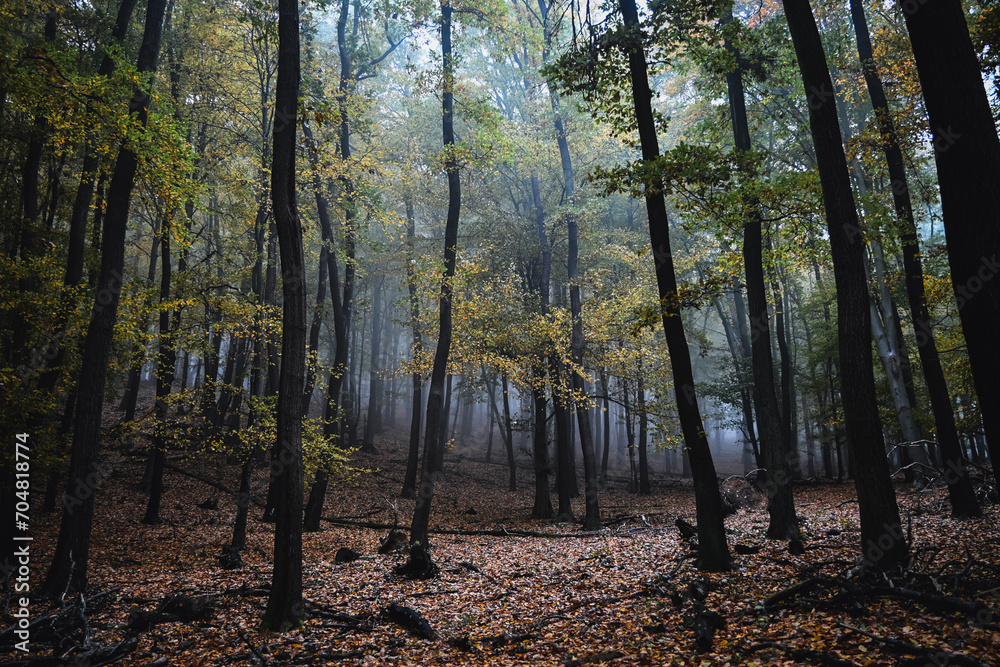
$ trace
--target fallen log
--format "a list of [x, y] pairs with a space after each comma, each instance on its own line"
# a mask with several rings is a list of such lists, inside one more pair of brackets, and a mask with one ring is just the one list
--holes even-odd
[[394, 602], [389, 605], [383, 612], [383, 616], [388, 620], [408, 630], [416, 636], [426, 639], [437, 639], [441, 636], [432, 628], [427, 620], [414, 610]]

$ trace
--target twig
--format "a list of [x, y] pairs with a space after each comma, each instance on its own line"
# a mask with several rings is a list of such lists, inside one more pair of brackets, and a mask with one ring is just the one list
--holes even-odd
[[241, 638], [247, 645], [250, 649], [254, 656], [256, 656], [261, 663], [266, 666], [269, 662], [267, 660], [251, 642], [244, 632], [242, 628], [238, 628], [238, 633]]

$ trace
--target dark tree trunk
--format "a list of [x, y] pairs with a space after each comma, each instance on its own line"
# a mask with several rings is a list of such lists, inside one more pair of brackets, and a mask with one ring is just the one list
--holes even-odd
[[451, 374], [447, 374], [444, 395], [444, 401], [441, 411], [438, 446], [440, 455], [436, 462], [437, 467], [435, 472], [440, 472], [443, 468], [443, 462], [445, 447], [449, 439], [448, 419], [451, 412], [451, 408], [453, 393], [454, 376]]
[[[565, 389], [553, 389], [553, 410], [555, 423], [557, 468], [556, 469], [556, 482], [558, 499], [557, 520], [564, 522], [575, 521], [571, 501], [577, 494], [576, 489], [576, 473], [572, 455], [572, 442], [570, 438], [570, 416], [563, 402], [564, 397], [558, 394], [564, 393]], [[560, 375], [558, 369], [558, 364], [550, 363], [549, 370], [552, 387], [558, 387]]]
[[[134, 419], [136, 410], [143, 363], [143, 349], [136, 344], [132, 353], [137, 357], [129, 368], [126, 378], [126, 387], [119, 408], [123, 413], [123, 421], [128, 422]], [[147, 274], [147, 284], [153, 284], [156, 275], [162, 237], [161, 225], [153, 222], [153, 237], [151, 242]], [[146, 310], [150, 310], [153, 304], [151, 298], [145, 301]]]
[[295, 168], [297, 112], [299, 88], [299, 39], [298, 4], [293, 0], [278, 0], [278, 64], [271, 186], [273, 212], [278, 234], [283, 277], [282, 290], [283, 301], [281, 366], [278, 387], [277, 423], [278, 457], [278, 491], [274, 540], [274, 562], [270, 596], [261, 623], [262, 629], [281, 632], [300, 625], [304, 616], [302, 596], [302, 442], [301, 406], [305, 372], [306, 316], [305, 270], [302, 231], [297, 211]]
[[[40, 593], [44, 597], [55, 598], [67, 591], [82, 593], [87, 589], [87, 570], [97, 479], [96, 463], [100, 448], [100, 436], [108, 361], [124, 275], [124, 250], [131, 193], [138, 165], [137, 156], [125, 146], [119, 150], [108, 194], [107, 212], [103, 230], [101, 265], [97, 292], [84, 347], [78, 394], [69, 477], [57, 546]], [[141, 72], [155, 72], [162, 33], [162, 25], [166, 0], [150, 0], [147, 7], [145, 28], [136, 68]], [[139, 123], [145, 125], [151, 96], [144, 91], [136, 90], [130, 103], [130, 112], [135, 114]]]
[[309, 330], [308, 342], [307, 371], [306, 381], [302, 399], [302, 413], [304, 418], [308, 416], [316, 381], [319, 358], [319, 339], [322, 325], [323, 305], [326, 299], [328, 269], [327, 264], [327, 255], [329, 250], [325, 244], [320, 249], [318, 282], [314, 310]]
[[[550, 467], [548, 451], [548, 429], [544, 420], [541, 426], [537, 423], [539, 406], [542, 408], [542, 416], [547, 416], [543, 377], [548, 373], [553, 405], [553, 417], [556, 427], [556, 458], [557, 464], [556, 477], [559, 496], [559, 518], [573, 518], [569, 503], [568, 484], [566, 465], [561, 464], [567, 447], [565, 430], [564, 409], [557, 394], [558, 376], [555, 354], [552, 341], [546, 341], [547, 358], [540, 355], [537, 381], [542, 382], [540, 397], [533, 388], [536, 422], [533, 441], [534, 470], [536, 477], [533, 517], [538, 518], [552, 518], [552, 508], [548, 485]], [[541, 253], [541, 273], [539, 277], [540, 305], [543, 317], [549, 318], [550, 289], [552, 256], [552, 246], [548, 238], [545, 226], [545, 216], [538, 176], [531, 175], [532, 202]], [[540, 473], [545, 479], [539, 480]]]
[[[348, 420], [343, 411], [342, 399], [348, 364], [350, 311], [352, 303], [355, 272], [353, 266], [353, 242], [350, 204], [345, 214], [348, 222], [346, 244], [347, 262], [342, 293], [337, 259], [334, 247], [333, 227], [320, 173], [315, 142], [308, 124], [304, 123], [303, 130], [310, 158], [313, 175], [313, 185], [325, 253], [326, 271], [330, 286], [330, 296], [333, 308], [334, 350], [333, 368], [328, 379], [324, 417], [324, 436], [335, 438], [339, 447], [346, 447], [345, 438]], [[329, 480], [327, 469], [319, 468], [312, 483], [305, 511], [304, 530], [311, 532], [319, 531], [322, 511]], [[349, 135], [345, 141], [342, 134], [350, 129], [346, 121], [341, 124], [342, 142], [349, 152]], [[345, 29], [347, 17], [345, 7], [338, 25], [338, 34]]]
[[875, 392], [870, 329], [869, 297], [864, 265], [864, 247], [837, 115], [833, 86], [819, 34], [808, 0], [783, 0], [786, 14], [808, 100], [810, 123], [819, 169], [835, 273], [838, 311], [839, 363], [842, 378], [843, 400], [849, 438], [851, 471], [855, 478], [861, 521], [861, 549], [867, 563], [879, 568], [890, 568], [905, 561], [908, 550], [900, 524], [899, 512], [887, 464]]
[[254, 465], [254, 454], [250, 453], [246, 457], [241, 467], [240, 486], [236, 500], [237, 512], [234, 524], [231, 546], [237, 549], [242, 550], [246, 548], [247, 523], [251, 499], [250, 495], [251, 487], [251, 476]]
[[[711, 571], [728, 570], [732, 565], [725, 534], [719, 484], [697, 403], [690, 357], [682, 322], [669, 235], [666, 207], [662, 193], [651, 193], [646, 196], [648, 220], [664, 329], [673, 372], [678, 413], [684, 436], [686, 450], [694, 478], [699, 540], [699, 568]], [[644, 160], [656, 160], [660, 155], [652, 107], [645, 51], [641, 48], [633, 47], [627, 51], [637, 126]], [[640, 30], [635, 0], [619, 0], [626, 28], [636, 36]]]
[[[585, 516], [583, 524], [584, 530], [598, 530], [601, 526], [599, 504], [599, 486], [592, 431], [586, 401], [582, 398], [585, 394], [585, 381], [583, 375], [583, 360], [585, 344], [581, 311], [582, 303], [578, 279], [578, 217], [572, 210], [566, 214], [568, 237], [568, 254], [567, 261], [572, 328], [571, 333], [571, 358], [573, 365], [570, 374], [570, 386], [572, 390], [571, 404], [576, 414], [583, 457], [585, 494]], [[557, 87], [549, 82], [549, 96], [554, 115], [554, 127], [560, 155], [564, 187], [563, 193], [567, 204], [575, 206], [575, 187], [572, 163], [561, 112]], [[545, 38], [545, 56], [551, 47], [551, 27], [548, 22], [549, 5], [543, 0], [539, 0], [539, 7], [544, 24]]]
[[[81, 283], [83, 276], [85, 241], [87, 217], [94, 191], [95, 178], [99, 167], [99, 160], [92, 142], [87, 140], [84, 147], [80, 182], [71, 212], [66, 276], [65, 285], [75, 285]], [[108, 44], [118, 46], [125, 39], [136, 0], [121, 0]], [[105, 52], [98, 70], [98, 74], [106, 77], [112, 74], [115, 67], [113, 59]]]
[[381, 277], [373, 283], [372, 322], [372, 331], [368, 411], [365, 432], [361, 451], [374, 453], [378, 450], [374, 445], [374, 436], [380, 430], [381, 424], [383, 382], [381, 375], [382, 303], [381, 296], [383, 279]]
[[639, 432], [638, 437], [638, 471], [639, 475], [638, 492], [642, 495], [650, 495], [651, 489], [649, 475], [647, 444], [648, 434], [648, 418], [646, 407], [645, 389], [641, 372], [638, 378], [636, 409], [638, 413]]
[[1000, 167], [1000, 144], [975, 51], [970, 38], [962, 3], [958, 0], [929, 0], [916, 3], [901, 2], [930, 122], [952, 279], [995, 478], [1000, 479], [1000, 348], [995, 341], [1000, 324], [1000, 227], [995, 219], [1000, 208], [1000, 190], [996, 182]]
[[552, 518], [553, 512], [549, 489], [549, 467], [547, 415], [547, 404], [545, 392], [543, 386], [539, 384], [544, 376], [545, 362], [540, 356], [536, 361], [534, 381], [531, 386], [533, 402], [533, 463], [535, 482], [535, 488], [532, 518], [548, 520]]
[[[423, 460], [420, 486], [411, 525], [410, 545], [419, 547], [418, 552], [427, 550], [430, 513], [436, 478], [440, 469], [441, 452], [438, 444], [443, 426], [444, 386], [452, 337], [452, 303], [453, 287], [452, 280], [455, 275], [459, 217], [461, 208], [461, 191], [459, 166], [450, 153], [445, 162], [449, 193], [449, 200], [444, 240], [444, 277], [441, 289], [439, 319], [439, 333], [429, 385]], [[442, 127], [443, 143], [447, 150], [455, 144], [453, 109], [454, 105], [454, 59], [452, 51], [452, 6], [446, 2], [441, 5], [441, 43], [443, 68], [442, 99]]]
[[914, 220], [903, 157], [883, 86], [874, 58], [864, 7], [860, 0], [851, 0], [850, 5], [859, 54], [869, 94], [874, 108], [888, 168], [896, 216], [901, 228], [900, 233], [907, 297], [921, 363], [935, 420], [938, 442], [942, 452], [953, 516], [981, 517], [981, 510], [964, 464], [951, 400], [933, 335], [931, 320], [926, 300], [918, 236]]
[[610, 389], [606, 370], [603, 367], [600, 371], [600, 378], [603, 397], [603, 450], [601, 462], [601, 475], [600, 479], [602, 485], [607, 485], [608, 468], [610, 449], [610, 437], [611, 433], [610, 424]]
[[[410, 431], [407, 467], [401, 497], [412, 499], [416, 498], [416, 484], [419, 459], [419, 450], [422, 402], [422, 393], [423, 377], [419, 370], [412, 372], [412, 389]], [[422, 338], [419, 328], [419, 297], [417, 289], [414, 248], [415, 238], [415, 216], [412, 196], [407, 195], [405, 203], [407, 220], [407, 251], [408, 255], [407, 270], [407, 282], [410, 310], [410, 323], [412, 335], [411, 356], [415, 358], [421, 354], [423, 347]]]
[[502, 376], [502, 387], [504, 414], [504, 421], [501, 427], [504, 437], [505, 446], [507, 454], [509, 470], [509, 482], [508, 489], [513, 492], [517, 490], [516, 479], [516, 469], [512, 436], [513, 438], [509, 397], [509, 386], [507, 374], [505, 372]]
[[170, 327], [171, 313], [166, 306], [170, 299], [172, 273], [171, 256], [171, 220], [168, 214], [161, 225], [161, 271], [158, 344], [156, 371], [156, 393], [154, 434], [152, 441], [150, 473], [149, 498], [143, 523], [153, 525], [160, 523], [159, 512], [163, 490], [163, 476], [165, 460], [167, 417], [169, 411], [167, 401], [172, 388], [176, 358], [175, 340]]

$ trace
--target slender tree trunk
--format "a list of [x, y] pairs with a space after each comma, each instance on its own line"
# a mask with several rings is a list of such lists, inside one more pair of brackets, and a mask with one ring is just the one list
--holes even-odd
[[247, 524], [250, 504], [251, 478], [254, 462], [254, 453], [248, 453], [241, 467], [240, 484], [239, 490], [236, 500], [237, 512], [234, 524], [231, 546], [242, 551], [246, 548], [246, 542]]
[[[131, 193], [138, 165], [137, 155], [124, 145], [119, 151], [109, 189], [108, 206], [103, 232], [101, 266], [97, 293], [85, 342], [78, 394], [70, 468], [58, 541], [51, 564], [40, 592], [42, 596], [56, 598], [68, 591], [81, 594], [87, 590], [87, 572], [95, 496], [98, 481], [96, 463], [100, 447], [100, 436], [108, 361], [124, 275], [124, 250]], [[145, 28], [136, 69], [141, 72], [154, 72], [159, 51], [166, 0], [150, 0], [147, 7]], [[145, 126], [150, 100], [148, 92], [136, 90], [130, 103], [130, 112], [135, 114], [139, 123]]]
[[[662, 193], [646, 195], [647, 213], [664, 329], [673, 372], [678, 412], [684, 435], [685, 447], [692, 468], [696, 499], [699, 542], [699, 568], [711, 571], [728, 570], [732, 565], [725, 534], [718, 480], [698, 407], [690, 358], [682, 322], [672, 255], [665, 202]], [[633, 47], [627, 51], [636, 119], [644, 160], [653, 161], [660, 155], [651, 103], [646, 57], [642, 48]], [[640, 29], [635, 0], [619, 0], [626, 28], [636, 36]]]
[[610, 437], [611, 433], [610, 424], [610, 390], [606, 368], [601, 368], [600, 373], [600, 379], [603, 398], [603, 438], [604, 444], [601, 462], [601, 485], [607, 485], [608, 468], [610, 451]]
[[531, 518], [546, 520], [552, 518], [553, 512], [549, 490], [549, 470], [547, 414], [547, 403], [543, 383], [545, 371], [545, 360], [540, 356], [536, 360], [534, 377], [531, 386], [534, 422], [533, 427], [533, 441], [532, 446], [535, 483], [534, 503]]
[[516, 469], [512, 436], [513, 438], [509, 397], [509, 386], [507, 374], [505, 372], [502, 376], [502, 386], [504, 414], [504, 421], [501, 429], [504, 434], [504, 438], [508, 461], [509, 473], [509, 480], [508, 487], [509, 491], [513, 492], [517, 490], [516, 477]]
[[[407, 282], [410, 310], [410, 323], [412, 335], [411, 350], [411, 358], [419, 358], [423, 348], [422, 338], [419, 327], [420, 306], [417, 288], [415, 261], [415, 215], [412, 195], [407, 195], [405, 202], [407, 219]], [[423, 376], [419, 369], [415, 369], [412, 374], [412, 391], [409, 448], [407, 465], [401, 497], [416, 499], [416, 483], [419, 459], [419, 449], [421, 421]]]
[[[150, 454], [150, 473], [149, 498], [143, 523], [153, 525], [160, 523], [159, 512], [163, 490], [163, 476], [165, 460], [167, 417], [169, 410], [167, 401], [171, 393], [176, 361], [176, 342], [170, 326], [171, 315], [168, 305], [170, 298], [172, 274], [171, 251], [172, 224], [169, 213], [161, 225], [161, 271], [158, 343], [156, 371], [156, 395], [154, 432]], [[169, 14], [165, 22], [169, 25], [170, 19]]]
[[328, 247], [324, 244], [320, 250], [318, 282], [314, 309], [308, 337], [307, 373], [305, 387], [302, 398], [302, 414], [304, 418], [308, 416], [316, 381], [319, 361], [319, 340], [323, 316], [323, 305], [326, 299], [328, 267], [327, 262]]
[[951, 400], [933, 334], [930, 316], [926, 301], [919, 241], [913, 215], [902, 151], [898, 142], [898, 136], [891, 117], [885, 92], [875, 63], [863, 4], [858, 0], [851, 0], [850, 5], [859, 53], [868, 90], [875, 111], [887, 163], [896, 215], [901, 227], [900, 232], [907, 297], [921, 363], [935, 421], [938, 442], [942, 453], [953, 517], [981, 517], [981, 510], [969, 477], [961, 451]]
[[[452, 297], [454, 289], [452, 282], [456, 269], [459, 215], [461, 208], [461, 191], [459, 165], [449, 153], [444, 163], [450, 192], [444, 239], [444, 274], [440, 297], [439, 332], [429, 387], [424, 446], [424, 455], [420, 486], [412, 520], [410, 537], [411, 555], [423, 555], [429, 547], [428, 536], [431, 504], [442, 453], [438, 444], [443, 426], [444, 387], [452, 338]], [[442, 111], [442, 136], [446, 150], [455, 145], [454, 120], [454, 57], [452, 51], [452, 5], [446, 0], [441, 4], [441, 41], [443, 72]]]
[[638, 469], [639, 475], [638, 491], [640, 495], [650, 495], [651, 489], [649, 475], [647, 444], [648, 438], [648, 417], [646, 409], [646, 397], [641, 368], [637, 387], [637, 406], [639, 431], [638, 436]]
[[368, 412], [366, 427], [362, 447], [362, 451], [374, 453], [378, 451], [374, 445], [374, 436], [380, 428], [382, 405], [381, 349], [382, 327], [382, 305], [381, 296], [383, 279], [381, 277], [373, 283], [372, 322], [372, 332]]
[[278, 0], [278, 64], [271, 186], [273, 212], [279, 240], [283, 278], [281, 366], [278, 387], [277, 423], [279, 473], [274, 540], [274, 562], [270, 594], [261, 624], [262, 629], [280, 632], [299, 626], [304, 616], [302, 597], [302, 443], [301, 402], [305, 377], [306, 303], [304, 256], [301, 225], [298, 216], [296, 197], [295, 159], [299, 85], [299, 38], [298, 5], [294, 0]]
[[[335, 438], [339, 447], [346, 447], [345, 439], [349, 421], [343, 406], [343, 389], [347, 374], [350, 330], [350, 320], [353, 298], [355, 271], [353, 267], [354, 252], [352, 206], [350, 198], [345, 212], [346, 224], [345, 250], [347, 255], [343, 288], [341, 288], [339, 270], [334, 243], [333, 228], [320, 171], [315, 142], [309, 125], [303, 122], [303, 132], [310, 158], [313, 179], [312, 183], [320, 222], [333, 313], [334, 337], [334, 354], [333, 365], [328, 380], [324, 413], [324, 436]], [[321, 467], [313, 480], [305, 510], [304, 531], [314, 532], [319, 531], [323, 505], [329, 481], [328, 471]], [[349, 125], [345, 119], [341, 125], [342, 150], [349, 150]], [[343, 8], [338, 27], [338, 36], [346, 30], [347, 8]], [[352, 193], [349, 179], [344, 189]], [[346, 106], [341, 113], [346, 114]]]
[[827, 218], [837, 288], [839, 355], [845, 413], [850, 443], [850, 464], [858, 496], [861, 525], [861, 549], [867, 563], [883, 570], [904, 562], [908, 552], [887, 464], [875, 392], [871, 350], [869, 300], [864, 268], [864, 248], [837, 116], [833, 86], [819, 34], [808, 0], [782, 0], [808, 98], [810, 125], [816, 152]]

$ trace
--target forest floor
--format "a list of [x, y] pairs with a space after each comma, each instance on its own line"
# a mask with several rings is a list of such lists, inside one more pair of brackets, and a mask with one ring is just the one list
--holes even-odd
[[[997, 505], [987, 504], [982, 520], [951, 520], [944, 488], [896, 489], [915, 560], [908, 573], [889, 582], [854, 575], [860, 540], [853, 484], [816, 483], [797, 486], [795, 497], [806, 541], [805, 554], [792, 555], [786, 543], [765, 540], [766, 510], [744, 509], [725, 520], [731, 546], [755, 553], [735, 556], [734, 572], [701, 573], [673, 522], [679, 518], [695, 523], [693, 492], [687, 481], [659, 476], [650, 497], [628, 493], [622, 481], [613, 482], [600, 496], [606, 529], [582, 534], [577, 524], [528, 520], [533, 498], [530, 471], [519, 469], [518, 492], [507, 492], [507, 466], [450, 454], [433, 505], [432, 526], [443, 531], [431, 534], [432, 554], [442, 573], [432, 580], [409, 580], [392, 573], [407, 558], [401, 553], [378, 555], [379, 540], [394, 523], [407, 527], [414, 503], [398, 497], [405, 466], [405, 442], [391, 435], [377, 442], [380, 454], [356, 457], [356, 464], [374, 471], [331, 487], [326, 504], [324, 530], [304, 536], [306, 621], [300, 629], [282, 635], [257, 631], [271, 578], [272, 525], [259, 522], [261, 508], [253, 506], [242, 569], [222, 570], [216, 557], [231, 538], [235, 499], [204, 479], [230, 490], [238, 487], [238, 467], [205, 457], [171, 461], [160, 526], [142, 525], [146, 496], [138, 490], [144, 459], [108, 451], [96, 508], [86, 608], [66, 600], [62, 617], [86, 618], [87, 627], [64, 631], [69, 642], [58, 649], [47, 643], [40, 625], [31, 637], [34, 665], [80, 664], [72, 661], [37, 662], [43, 656], [66, 656], [70, 645], [125, 646], [129, 654], [113, 664], [145, 667], [235, 665], [731, 665], [989, 665], [1000, 655], [1000, 538]], [[34, 517], [31, 580], [40, 584], [54, 549], [59, 514]], [[394, 602], [414, 611], [429, 623], [433, 638], [423, 638], [394, 620], [387, 610]], [[59, 604], [31, 601], [33, 618], [58, 618]], [[265, 498], [267, 472], [256, 471], [253, 500]], [[354, 562], [334, 562], [341, 546], [363, 554]], [[2, 653], [0, 664], [29, 665], [22, 653]], [[177, 620], [178, 600], [197, 609], [187, 620]], [[207, 500], [218, 501], [215, 510], [197, 506]], [[5, 606], [3, 628], [12, 622]]]

